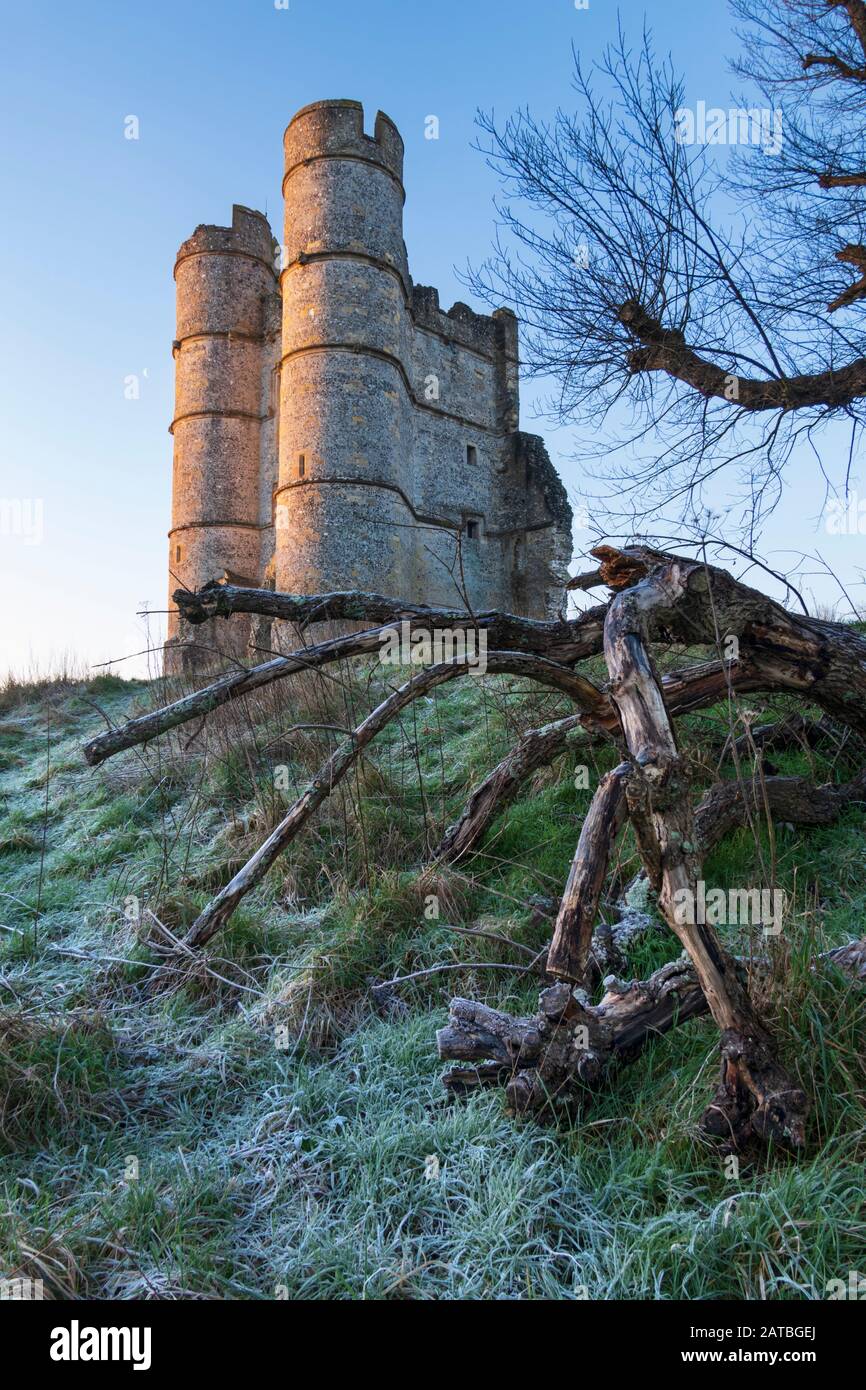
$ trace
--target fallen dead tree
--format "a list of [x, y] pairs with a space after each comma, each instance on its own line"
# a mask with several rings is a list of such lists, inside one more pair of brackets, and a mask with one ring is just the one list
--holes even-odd
[[[685, 920], [677, 906], [698, 888], [706, 846], [734, 826], [769, 816], [800, 824], [826, 824], [864, 794], [864, 775], [845, 785], [814, 788], [806, 779], [758, 777], [716, 785], [695, 809], [688, 762], [679, 749], [673, 719], [746, 692], [788, 693], [819, 707], [835, 726], [866, 735], [866, 641], [852, 628], [799, 615], [707, 564], [640, 548], [601, 547], [594, 550], [599, 577], [614, 592], [610, 602], [572, 620], [542, 623], [493, 612], [478, 614], [422, 607], [363, 593], [297, 596], [218, 585], [175, 597], [186, 620], [198, 624], [245, 611], [291, 622], [295, 628], [331, 619], [375, 623], [374, 627], [306, 647], [248, 670], [232, 671], [201, 691], [93, 739], [84, 752], [94, 765], [277, 679], [351, 656], [375, 653], [396, 622], [407, 623], [412, 634], [444, 627], [485, 631], [489, 672], [518, 674], [563, 693], [576, 712], [526, 736], [475, 792], [459, 822], [447, 834], [439, 855], [453, 859], [469, 851], [533, 769], [558, 755], [577, 732], [614, 745], [621, 762], [599, 785], [584, 824], [558, 914], [547, 962], [548, 976], [560, 981], [543, 992], [536, 1018], [492, 1023], [490, 1011], [461, 1001], [442, 1055], [476, 1063], [464, 1084], [501, 1081], [509, 1067], [508, 1093], [515, 1110], [544, 1110], [554, 1094], [572, 1097], [601, 1083], [610, 1059], [635, 1056], [646, 1038], [707, 1007], [720, 1030], [722, 1066], [717, 1092], [703, 1120], [708, 1131], [737, 1147], [753, 1136], [798, 1147], [803, 1141], [807, 1099], [797, 1079], [783, 1066], [751, 999], [741, 967], [724, 948], [710, 924]], [[612, 845], [626, 818], [632, 826], [646, 876], [664, 918], [688, 954], [688, 967], [675, 963], [645, 983], [591, 1005], [584, 991]], [[381, 703], [326, 762], [268, 839], [200, 915], [185, 938], [185, 949], [200, 947], [225, 925], [244, 896], [260, 881], [375, 736], [419, 696], [469, 671], [466, 661], [427, 667]], [[710, 649], [717, 657], [659, 676], [652, 654], [656, 646]], [[610, 680], [604, 689], [575, 668], [578, 662], [603, 650]], [[449, 1073], [449, 1086], [459, 1088], [461, 1078]]]

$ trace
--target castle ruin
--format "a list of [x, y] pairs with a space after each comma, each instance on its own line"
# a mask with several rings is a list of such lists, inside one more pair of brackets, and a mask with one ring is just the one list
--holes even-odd
[[[403, 142], [391, 119], [379, 112], [373, 137], [365, 133], [362, 105], [344, 100], [318, 102], [299, 111], [285, 131], [284, 240], [279, 247], [263, 214], [235, 205], [231, 227], [201, 225], [180, 248], [175, 267], [177, 306], [173, 497], [168, 592], [225, 577], [235, 583], [302, 594], [360, 589], [448, 607], [498, 608], [540, 618], [559, 612], [571, 549], [571, 509], [541, 438], [518, 430], [518, 320], [505, 308], [485, 317], [458, 303], [445, 313], [434, 289], [412, 284], [403, 237]], [[207, 659], [179, 629], [177, 610], [170, 601], [168, 670]], [[220, 625], [220, 649], [242, 657], [250, 640], [249, 620], [239, 615]]]

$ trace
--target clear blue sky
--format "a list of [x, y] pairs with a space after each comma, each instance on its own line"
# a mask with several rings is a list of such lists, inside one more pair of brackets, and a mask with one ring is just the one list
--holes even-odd
[[[291, 0], [287, 11], [268, 0], [90, 0], [82, 5], [4, 2], [1, 98], [5, 211], [0, 227], [2, 288], [0, 498], [41, 498], [44, 509], [42, 544], [27, 544], [24, 536], [0, 535], [0, 667], [47, 669], [65, 651], [93, 664], [143, 646], [138, 608], [163, 609], [170, 498], [174, 301], [172, 266], [177, 247], [200, 222], [227, 223], [233, 201], [265, 210], [280, 230], [281, 132], [297, 108], [329, 96], [361, 99], [371, 118], [379, 107], [395, 120], [406, 142], [406, 237], [414, 280], [439, 286], [444, 305], [466, 296], [454, 268], [484, 258], [493, 229], [494, 178], [472, 146], [476, 108], [494, 108], [503, 115], [524, 104], [540, 116], [570, 101], [571, 44], [589, 59], [614, 35], [617, 9], [605, 0], [578, 12], [570, 0]], [[686, 0], [624, 0], [619, 12], [636, 39], [647, 9], [661, 51], [671, 50], [692, 94], [726, 106], [731, 85], [724, 60], [736, 49], [727, 9]], [[827, 539], [813, 528], [822, 495], [804, 470], [772, 533], [775, 542], [811, 548]], [[571, 491], [580, 484], [567, 433], [544, 430]], [[862, 542], [850, 540], [851, 552], [834, 556], [841, 573], [853, 579]], [[424, 119], [432, 113], [441, 119], [441, 139], [424, 140]], [[141, 124], [138, 141], [124, 139], [124, 119], [133, 114]], [[524, 389], [524, 428], [532, 428], [532, 389]], [[125, 380], [139, 377], [140, 399], [125, 400]]]

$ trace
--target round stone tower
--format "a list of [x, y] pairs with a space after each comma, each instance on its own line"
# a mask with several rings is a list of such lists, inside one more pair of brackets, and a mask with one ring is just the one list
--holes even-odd
[[283, 303], [278, 486], [275, 497], [277, 589], [293, 592], [319, 592], [324, 574], [333, 588], [367, 588], [394, 594], [411, 592], [412, 515], [408, 500], [414, 446], [409, 368], [412, 360], [411, 287], [403, 238], [403, 142], [391, 119], [379, 112], [373, 136], [365, 134], [362, 104], [343, 100], [318, 102], [299, 111], [285, 131], [285, 229], [281, 283]]
[[[263, 404], [264, 348], [268, 317], [276, 292], [273, 238], [263, 214], [235, 205], [231, 228], [203, 225], [180, 247], [175, 266], [177, 327], [173, 351], [176, 367], [172, 525], [169, 535], [169, 589], [196, 588], [228, 571], [238, 582], [259, 582], [262, 530], [260, 491]], [[213, 633], [188, 628], [179, 634], [177, 612], [170, 600], [168, 670], [209, 661], [211, 653], [193, 645], [197, 640], [240, 654], [247, 645], [249, 621], [234, 617]]]

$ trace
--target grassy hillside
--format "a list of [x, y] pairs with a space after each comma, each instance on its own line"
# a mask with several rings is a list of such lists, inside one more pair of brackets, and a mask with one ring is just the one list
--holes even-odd
[[[717, 1071], [715, 1026], [697, 1019], [658, 1041], [567, 1130], [510, 1119], [498, 1091], [447, 1104], [433, 1042], [452, 994], [468, 994], [517, 1012], [533, 1011], [540, 982], [525, 968], [544, 945], [591, 791], [574, 790], [574, 764], [589, 762], [594, 776], [610, 762], [578, 742], [503, 816], [479, 854], [458, 872], [418, 874], [470, 788], [526, 729], [567, 711], [559, 698], [502, 678], [464, 680], [418, 703], [377, 745], [199, 963], [177, 971], [168, 988], [150, 992], [154, 917], [177, 932], [240, 865], [383, 685], [381, 668], [356, 667], [326, 681], [286, 682], [171, 739], [88, 770], [79, 747], [102, 727], [163, 701], [164, 686], [113, 679], [7, 687], [0, 702], [0, 1272], [42, 1277], [49, 1297], [398, 1298], [823, 1298], [827, 1281], [863, 1264], [866, 1070], [862, 1045], [864, 992], [833, 968], [811, 973], [813, 953], [864, 933], [866, 894], [864, 813], [854, 808], [833, 829], [807, 832], [776, 827], [775, 847], [738, 831], [711, 858], [704, 877], [720, 887], [754, 884], [772, 856], [791, 905], [761, 1000], [814, 1105], [806, 1155], [754, 1155], [733, 1179], [696, 1130]], [[713, 710], [690, 720], [698, 780], [711, 781], [725, 712]], [[776, 756], [779, 768], [839, 779], [848, 770], [840, 754]], [[631, 967], [640, 975], [679, 953], [661, 927], [638, 946]], [[441, 965], [458, 966], [395, 986], [383, 1003], [370, 984]], [[638, 867], [627, 835], [616, 866], [621, 883]], [[769, 947], [731, 937], [738, 955]], [[437, 894], [440, 919], [425, 918], [425, 901]], [[465, 933], [471, 928], [506, 937], [511, 944]]]

